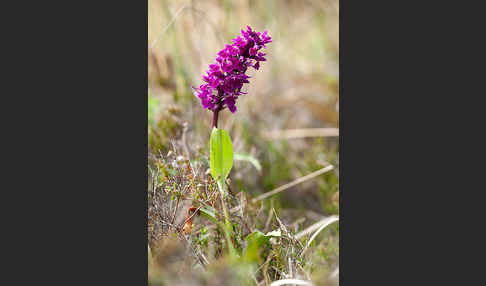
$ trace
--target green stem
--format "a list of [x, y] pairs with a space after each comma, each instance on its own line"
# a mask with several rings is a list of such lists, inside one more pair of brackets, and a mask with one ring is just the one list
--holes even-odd
[[220, 189], [221, 197], [221, 202], [225, 218], [225, 227], [224, 229], [227, 242], [230, 254], [231, 259], [232, 258], [236, 257], [236, 252], [231, 239], [232, 235], [232, 228], [230, 220], [229, 213], [226, 206], [225, 200], [224, 198], [226, 193], [224, 189], [224, 184], [225, 183], [220, 180], [218, 180], [218, 188]]

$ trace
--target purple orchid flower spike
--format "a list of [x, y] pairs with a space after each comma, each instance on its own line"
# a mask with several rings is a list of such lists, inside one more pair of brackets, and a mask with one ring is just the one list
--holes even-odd
[[244, 83], [249, 83], [249, 76], [245, 74], [249, 67], [259, 70], [261, 61], [266, 61], [265, 54], [259, 51], [267, 46], [265, 45], [273, 41], [266, 30], [263, 33], [254, 31], [248, 25], [246, 31], [241, 29], [241, 34], [232, 40], [233, 44], [230, 45], [226, 44], [225, 48], [218, 52], [216, 63], [209, 65], [209, 69], [203, 77], [204, 82], [199, 88], [195, 88], [195, 94], [199, 97], [204, 108], [208, 109], [213, 111], [213, 127], [217, 127], [218, 113], [227, 107], [233, 113], [237, 111], [236, 102], [240, 94], [246, 94], [241, 91]]

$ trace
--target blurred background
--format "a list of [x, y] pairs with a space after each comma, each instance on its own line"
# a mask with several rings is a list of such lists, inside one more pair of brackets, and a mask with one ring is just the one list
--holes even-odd
[[[202, 108], [199, 98], [193, 95], [191, 86], [198, 87], [202, 82], [202, 76], [215, 59], [218, 52], [248, 25], [257, 31], [267, 30], [273, 41], [265, 50], [267, 61], [263, 62], [259, 71], [250, 69], [250, 84], [246, 84], [242, 90], [249, 93], [238, 98], [236, 114], [231, 114], [227, 109], [220, 113], [219, 127], [228, 131], [232, 139], [235, 153], [242, 154], [258, 161], [261, 169], [246, 161], [236, 161], [230, 174], [230, 185], [233, 192], [245, 192], [252, 198], [332, 164], [333, 170], [289, 189], [264, 201], [265, 209], [275, 208], [284, 222], [291, 224], [301, 218], [300, 229], [310, 225], [323, 217], [339, 213], [339, 162], [338, 157], [339, 97], [339, 3], [335, 0], [245, 0], [235, 1], [223, 0], [187, 1], [148, 0], [148, 41], [149, 159], [158, 156], [163, 156], [180, 144], [185, 154], [209, 154], [209, 138], [212, 112]], [[338, 264], [338, 223], [319, 234], [323, 241], [315, 253], [316, 265], [330, 270]]]

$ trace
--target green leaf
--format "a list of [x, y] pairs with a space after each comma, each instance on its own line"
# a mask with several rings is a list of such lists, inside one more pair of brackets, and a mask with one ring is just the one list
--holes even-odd
[[258, 230], [255, 231], [248, 235], [246, 239], [247, 243], [247, 247], [244, 252], [245, 259], [249, 262], [257, 262], [259, 258], [259, 251], [263, 245], [268, 243], [271, 237], [280, 237], [281, 235], [280, 229], [264, 234]]
[[255, 158], [249, 155], [245, 154], [241, 154], [235, 153], [235, 160], [246, 161], [250, 163], [251, 163], [260, 173], [262, 168], [258, 160]]
[[219, 223], [215, 214], [215, 210], [211, 207], [209, 206], [205, 206], [200, 208], [200, 214], [202, 215], [211, 221], [217, 224]]
[[218, 181], [224, 181], [228, 176], [233, 164], [233, 151], [231, 139], [227, 132], [223, 129], [213, 128], [210, 139], [210, 161], [211, 173], [214, 179]]

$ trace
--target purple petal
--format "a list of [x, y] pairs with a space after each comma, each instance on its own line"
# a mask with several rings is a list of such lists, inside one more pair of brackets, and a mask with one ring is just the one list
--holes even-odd
[[227, 105], [229, 110], [233, 113], [235, 113], [237, 109], [235, 105], [235, 101], [234, 101], [233, 97], [226, 97], [225, 100], [226, 105]]

